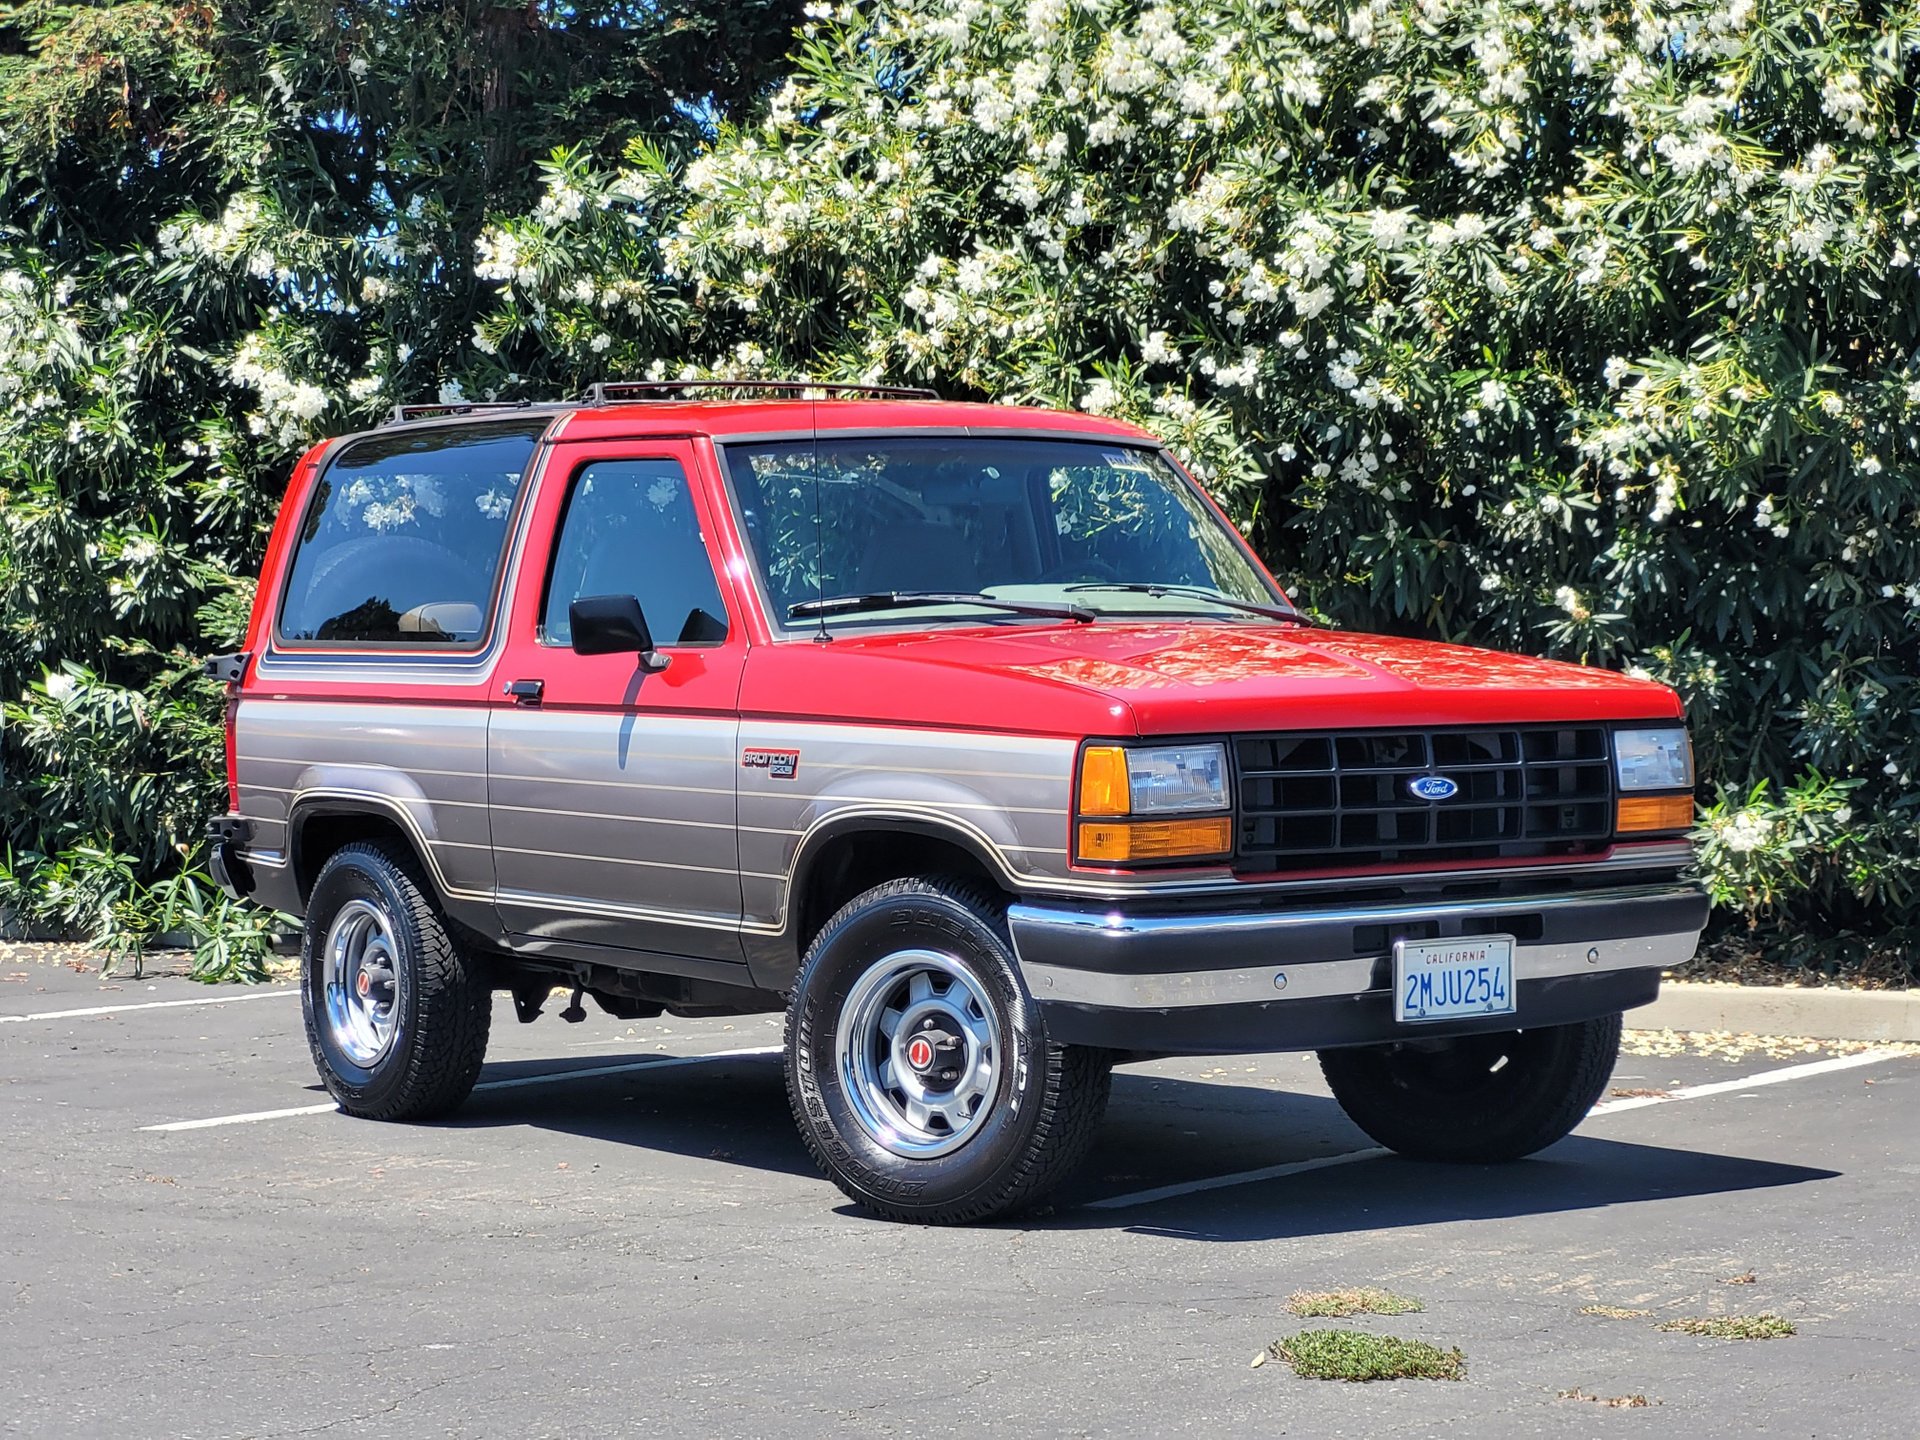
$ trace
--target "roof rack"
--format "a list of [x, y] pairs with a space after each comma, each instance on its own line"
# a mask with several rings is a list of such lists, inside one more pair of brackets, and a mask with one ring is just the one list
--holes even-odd
[[474, 413], [549, 408], [551, 403], [522, 399], [507, 401], [465, 401], [438, 403], [396, 404], [382, 425], [399, 424], [421, 419], [450, 417]]
[[597, 383], [588, 387], [584, 404], [600, 406], [628, 399], [671, 398], [699, 390], [760, 391], [795, 395], [811, 391], [902, 399], [938, 400], [943, 397], [930, 388], [848, 382], [738, 378], [708, 379], [618, 381]]

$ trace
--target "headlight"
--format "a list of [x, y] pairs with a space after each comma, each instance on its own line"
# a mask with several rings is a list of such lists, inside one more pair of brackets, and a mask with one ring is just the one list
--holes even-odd
[[[1225, 746], [1218, 743], [1136, 748], [1113, 745], [1091, 745], [1082, 752], [1078, 810], [1082, 817], [1113, 817], [1076, 825], [1076, 857], [1085, 863], [1110, 864], [1225, 857], [1233, 847], [1227, 783]], [[1201, 815], [1207, 819], [1167, 819]]]
[[[1618, 729], [1613, 736], [1618, 795], [1615, 824], [1616, 835], [1650, 836], [1682, 833], [1691, 827], [1693, 819], [1693, 768], [1690, 740], [1684, 727]], [[1682, 793], [1648, 794], [1661, 791]]]
[[1089, 746], [1083, 755], [1081, 813], [1095, 815], [1189, 814], [1227, 809], [1225, 746], [1216, 743], [1173, 747], [1131, 748], [1116, 746]]
[[1613, 735], [1617, 781], [1621, 792], [1691, 789], [1694, 782], [1691, 747], [1687, 730], [1677, 727], [1618, 729]]

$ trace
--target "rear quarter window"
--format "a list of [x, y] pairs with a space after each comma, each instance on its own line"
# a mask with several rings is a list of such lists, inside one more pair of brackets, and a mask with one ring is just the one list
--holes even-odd
[[278, 639], [292, 645], [478, 646], [488, 631], [514, 504], [548, 417], [521, 421], [378, 435], [351, 443], [326, 467], [308, 504], [289, 571], [279, 618]]

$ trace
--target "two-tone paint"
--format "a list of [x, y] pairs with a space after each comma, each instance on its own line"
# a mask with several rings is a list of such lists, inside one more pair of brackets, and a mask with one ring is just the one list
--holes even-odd
[[[1670, 689], [1600, 670], [1388, 637], [1199, 621], [915, 627], [909, 622], [820, 635], [770, 623], [724, 476], [727, 443], [816, 433], [1061, 433], [1153, 445], [1151, 437], [1106, 419], [989, 407], [891, 402], [636, 405], [554, 410], [519, 494], [490, 632], [467, 652], [280, 644], [272, 624], [291, 556], [294, 527], [338, 442], [303, 458], [272, 538], [231, 716], [231, 798], [260, 900], [299, 913], [315, 866], [301, 839], [323, 817], [359, 813], [393, 824], [414, 848], [455, 920], [509, 955], [594, 961], [775, 990], [789, 984], [801, 941], [799, 904], [813, 862], [839, 838], [867, 831], [912, 833], [958, 846], [1022, 905], [1054, 906], [1047, 923], [1070, 923], [1076, 908], [1131, 902], [1298, 906], [1367, 878], [1435, 889], [1496, 874], [1520, 887], [1559, 881], [1584, 888], [1678, 870], [1685, 844], [1641, 842], [1574, 859], [1244, 879], [1222, 866], [1136, 872], [1078, 866], [1069, 851], [1076, 753], [1085, 739], [1223, 735], [1260, 730], [1671, 720], [1681, 713]], [[650, 674], [627, 656], [584, 656], [541, 640], [538, 614], [560, 515], [573, 478], [597, 459], [670, 459], [686, 475], [728, 615], [723, 642], [662, 648], [667, 667]]]

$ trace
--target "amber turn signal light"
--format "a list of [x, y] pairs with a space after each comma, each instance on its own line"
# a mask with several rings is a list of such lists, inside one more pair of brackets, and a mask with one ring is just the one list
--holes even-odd
[[1128, 757], [1124, 748], [1117, 746], [1088, 746], [1082, 753], [1079, 809], [1083, 815], [1122, 816], [1130, 813], [1131, 803]]
[[1082, 822], [1078, 828], [1078, 857], [1083, 862], [1118, 864], [1142, 861], [1223, 856], [1231, 850], [1232, 822], [1228, 815], [1210, 818], [1122, 822]]
[[1691, 828], [1694, 813], [1693, 798], [1690, 793], [1647, 796], [1624, 796], [1619, 799], [1615, 830], [1619, 834], [1680, 831]]

